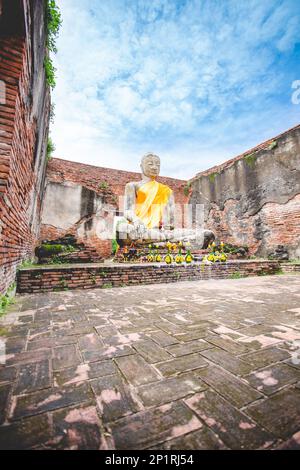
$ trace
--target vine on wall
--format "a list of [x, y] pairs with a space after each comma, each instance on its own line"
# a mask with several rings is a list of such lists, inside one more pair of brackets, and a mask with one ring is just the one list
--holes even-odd
[[46, 7], [46, 26], [47, 32], [46, 43], [47, 51], [44, 63], [47, 83], [53, 89], [56, 84], [55, 74], [56, 70], [53, 64], [53, 61], [51, 57], [51, 53], [57, 53], [56, 41], [59, 33], [59, 31], [62, 21], [60, 10], [57, 5], [55, 0], [47, 0]]

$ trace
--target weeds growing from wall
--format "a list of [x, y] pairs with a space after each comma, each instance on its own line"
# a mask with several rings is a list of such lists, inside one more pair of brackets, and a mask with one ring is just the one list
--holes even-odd
[[14, 297], [15, 293], [16, 285], [14, 282], [8, 289], [6, 293], [2, 295], [0, 295], [0, 316], [4, 314], [5, 313], [7, 308], [10, 304], [14, 303]]
[[47, 50], [46, 55], [44, 62], [47, 84], [53, 89], [56, 84], [56, 79], [55, 74], [56, 70], [51, 57], [51, 53], [56, 53], [57, 51], [56, 42], [62, 22], [61, 14], [55, 0], [47, 0], [46, 7], [46, 28], [47, 32], [46, 43]]

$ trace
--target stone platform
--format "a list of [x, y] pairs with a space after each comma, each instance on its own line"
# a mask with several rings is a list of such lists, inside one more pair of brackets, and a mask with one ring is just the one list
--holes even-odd
[[202, 281], [108, 289], [78, 290], [40, 294], [18, 295], [6, 315], [0, 318], [1, 339], [6, 343], [6, 356], [1, 358], [5, 364], [0, 365], [0, 449], [7, 449], [248, 449], [300, 449], [300, 275], [277, 275], [239, 279]]
[[151, 284], [204, 279], [223, 279], [248, 276], [274, 274], [280, 270], [280, 265], [278, 261], [260, 260], [230, 260], [225, 263], [217, 263], [206, 265], [197, 262], [190, 265], [168, 265], [164, 263], [144, 263], [136, 264], [124, 263], [98, 264], [94, 263], [66, 265], [43, 265], [21, 269], [18, 273], [17, 292], [22, 293], [29, 293], [42, 292], [81, 288], [88, 289], [97, 287], [101, 288], [120, 287], [139, 284]]

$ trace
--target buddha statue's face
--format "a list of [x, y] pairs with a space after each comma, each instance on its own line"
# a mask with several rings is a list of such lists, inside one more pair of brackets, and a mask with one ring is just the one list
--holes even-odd
[[160, 171], [160, 158], [157, 156], [153, 155], [149, 155], [149, 156], [144, 157], [141, 164], [141, 168], [143, 175], [144, 175], [150, 178], [155, 178], [159, 175]]

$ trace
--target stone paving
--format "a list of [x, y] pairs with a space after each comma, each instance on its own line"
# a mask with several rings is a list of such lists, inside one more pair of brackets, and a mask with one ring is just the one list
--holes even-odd
[[45, 294], [18, 296], [16, 302], [0, 320], [1, 339], [6, 342], [5, 365], [0, 365], [0, 448], [24, 449], [287, 449], [300, 448], [300, 275], [283, 275], [231, 280], [214, 280], [84, 291], [68, 291]]

